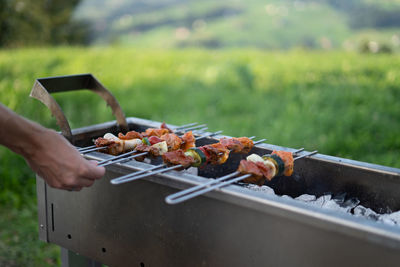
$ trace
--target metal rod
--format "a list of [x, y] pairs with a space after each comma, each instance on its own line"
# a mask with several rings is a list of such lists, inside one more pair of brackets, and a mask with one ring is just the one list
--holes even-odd
[[128, 161], [132, 159], [140, 156], [144, 156], [148, 154], [148, 152], [144, 152], [142, 153], [141, 153], [130, 156], [123, 158], [118, 159], [114, 161], [110, 161], [102, 164], [98, 164], [98, 166], [107, 166], [111, 164], [122, 162]]
[[314, 155], [318, 153], [318, 151], [317, 150], [310, 152], [310, 153], [299, 156], [293, 159], [296, 160], [306, 157]]
[[79, 152], [82, 151], [87, 150], [85, 149], [90, 149], [96, 147], [96, 145], [90, 145], [92, 146], [82, 147], [76, 147]]
[[164, 200], [169, 204], [177, 204], [190, 199], [214, 190], [218, 188], [220, 188], [226, 185], [228, 185], [232, 183], [237, 182], [251, 176], [251, 174], [246, 174], [241, 176], [240, 176], [230, 180], [219, 183], [195, 192], [194, 193], [186, 194], [180, 197], [176, 197], [172, 199], [167, 199], [168, 197]]
[[166, 202], [170, 204], [176, 204], [172, 202], [175, 200], [173, 199], [183, 196], [187, 194], [201, 189], [202, 188], [219, 182], [233, 177], [239, 174], [241, 174], [237, 171], [232, 173], [216, 179], [209, 179], [211, 180], [205, 183], [192, 187], [189, 188], [170, 195], [165, 198]]
[[196, 138], [195, 142], [196, 141], [209, 137], [217, 135], [223, 132], [224, 131], [217, 131], [217, 132], [206, 134], [201, 136], [197, 138]]
[[206, 124], [200, 124], [202, 125], [197, 125], [192, 127], [186, 128], [179, 130], [179, 132], [192, 130], [197, 129], [202, 127], [206, 127]]
[[[198, 126], [194, 126], [189, 128], [183, 128], [180, 130], [174, 132], [175, 134], [180, 133], [184, 133], [188, 131], [188, 129], [191, 130], [195, 127], [201, 127], [201, 125], [196, 125]], [[204, 131], [208, 129], [208, 127], [203, 127], [205, 128], [195, 129], [194, 128], [193, 132], [200, 132]]]
[[259, 144], [267, 140], [268, 139], [261, 139], [255, 142], [254, 141], [254, 145]]
[[[247, 174], [234, 178], [230, 180], [219, 183], [217, 182], [225, 180], [240, 174], [238, 171], [232, 173], [219, 178], [208, 182], [182, 191], [171, 195], [166, 197], [165, 200], [168, 204], [175, 204], [180, 203], [187, 200], [206, 193], [211, 191], [242, 180], [246, 178], [251, 176], [251, 174]], [[298, 160], [298, 159], [313, 155], [317, 153], [317, 151], [313, 151], [304, 155], [294, 158], [294, 160]], [[298, 152], [305, 150], [303, 149], [299, 149]]]
[[132, 154], [137, 153], [136, 149], [131, 151], [127, 152], [114, 157], [103, 160], [98, 162], [98, 165], [106, 163], [106, 162], [116, 160]]
[[107, 149], [107, 147], [105, 146], [101, 147], [96, 147], [91, 149], [83, 150], [85, 151], [80, 151], [81, 154], [86, 154], [90, 152], [96, 151], [104, 149]]
[[196, 125], [199, 123], [195, 122], [193, 123], [186, 124], [184, 125], [178, 126], [172, 129], [177, 130], [183, 128], [184, 128]]
[[193, 133], [195, 135], [201, 135], [204, 131], [208, 129], [208, 127], [203, 127], [205, 128], [202, 128], [198, 130], [194, 130]]
[[[109, 182], [112, 184], [118, 184], [122, 183], [123, 180], [132, 176], [132, 173], [116, 178], [113, 179]], [[161, 164], [163, 165], [158, 165], [151, 167], [150, 168], [141, 170], [142, 171], [135, 172], [135, 175], [137, 175], [145, 173], [152, 170], [158, 169], [165, 166], [165, 165]]]
[[183, 167], [184, 166], [180, 165], [181, 164], [177, 165], [159, 170], [153, 171], [155, 172], [140, 174], [142, 175], [136, 175], [136, 173], [131, 173], [133, 174], [126, 176], [129, 178], [125, 178], [125, 179], [113, 184], [120, 184], [136, 180], [152, 175], [165, 172]]

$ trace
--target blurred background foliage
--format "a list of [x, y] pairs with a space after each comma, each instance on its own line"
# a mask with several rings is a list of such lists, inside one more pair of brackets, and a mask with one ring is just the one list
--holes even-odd
[[[196, 121], [208, 124], [211, 131], [223, 129], [226, 135], [237, 136], [256, 135], [269, 143], [290, 147], [304, 147], [308, 150], [318, 149], [321, 153], [400, 168], [400, 57], [400, 1], [391, 0], [377, 1], [368, 0], [274, 1], [249, 0], [203, 1], [185, 0], [115, 1], [95, 0], [68, 1], [52, 0], [2, 0], [0, 6], [0, 101], [14, 111], [45, 126], [59, 130], [46, 106], [28, 97], [35, 78], [83, 73], [92, 73], [116, 96], [127, 116], [132, 116], [165, 122], [177, 125]], [[0, 266], [52, 266], [60, 264], [58, 247], [38, 241], [35, 184], [34, 174], [27, 166], [22, 158], [1, 147], [0, 154]], [[73, 128], [114, 120], [111, 112], [97, 95], [83, 91], [54, 94]]]
[[75, 44], [87, 44], [90, 40], [90, 36], [89, 25], [82, 20], [73, 19], [74, 12], [80, 0], [63, 1], [61, 0], [2, 0], [0, 3], [0, 47], [20, 47], [46, 45]]

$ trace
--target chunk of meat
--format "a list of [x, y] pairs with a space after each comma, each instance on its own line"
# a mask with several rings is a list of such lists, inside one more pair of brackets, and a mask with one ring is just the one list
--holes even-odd
[[202, 146], [208, 156], [207, 159], [208, 163], [213, 164], [222, 164], [226, 162], [229, 156], [230, 150], [228, 149], [220, 143], [216, 143], [214, 144]]
[[250, 152], [250, 151], [254, 145], [253, 141], [250, 139], [246, 137], [232, 138], [225, 138], [225, 137], [220, 139], [220, 143], [230, 150], [231, 152], [238, 153], [242, 153], [246, 154]]
[[110, 145], [115, 143], [115, 141], [111, 140], [101, 137], [100, 137], [96, 139], [94, 143], [95, 143], [96, 147], [101, 147]]
[[147, 137], [154, 136], [161, 137], [162, 135], [170, 133], [169, 129], [162, 128], [158, 129], [154, 128], [149, 128], [144, 132], [142, 134], [143, 137]]
[[247, 178], [246, 177], [243, 181], [247, 183], [251, 183], [260, 185], [264, 184], [266, 178], [264, 177], [263, 173], [260, 169], [260, 167], [257, 163], [264, 164], [260, 162], [255, 163], [250, 161], [245, 160], [241, 160], [237, 171], [241, 173], [242, 174], [250, 174], [251, 176]]
[[190, 148], [195, 147], [195, 138], [192, 132], [193, 131], [187, 131], [181, 138], [182, 140], [181, 149], [185, 151], [189, 149]]
[[[270, 181], [274, 176], [275, 171], [272, 169], [270, 165], [267, 165], [263, 162], [257, 162], [255, 163], [263, 175], [264, 179], [265, 178], [263, 182], [262, 180], [262, 184], [264, 184], [265, 180], [266, 179]], [[273, 165], [272, 166], [273, 168]]]
[[123, 143], [108, 139], [100, 137], [96, 139], [95, 142], [96, 147], [104, 147], [104, 152], [112, 155], [116, 155], [121, 154], [124, 150], [124, 145]]
[[166, 129], [170, 132], [168, 133], [173, 133], [173, 131], [167, 126], [165, 122], [163, 122], [160, 127], [162, 129]]
[[192, 157], [185, 155], [184, 151], [180, 149], [173, 151], [164, 153], [162, 156], [164, 163], [168, 164], [169, 165], [177, 165], [181, 164], [184, 168], [187, 168], [191, 166], [195, 161]]
[[[150, 146], [144, 144], [140, 144], [136, 146], [135, 150], [139, 152], [148, 152], [150, 155], [155, 156], [159, 156], [166, 152], [166, 148], [165, 151], [159, 148], [161, 147], [158, 145], [162, 143], [161, 142]], [[165, 146], [167, 145], [165, 144], [164, 144]]]
[[284, 163], [285, 168], [283, 174], [286, 176], [291, 176], [293, 173], [294, 165], [294, 161], [292, 152], [282, 151], [275, 151], [275, 150], [271, 153], [277, 155], [281, 158]]
[[254, 144], [254, 142], [250, 139], [246, 137], [238, 137], [240, 138], [236, 138], [243, 146], [243, 148], [241, 152], [241, 153], [245, 153], [245, 154], [249, 153], [252, 148], [253, 148]]
[[176, 134], [170, 133], [169, 133], [162, 135], [160, 138], [161, 140], [166, 141], [168, 149], [168, 151], [171, 151], [179, 149], [181, 147], [182, 141], [180, 137], [179, 138]]
[[125, 135], [121, 133], [118, 134], [118, 138], [122, 139], [123, 140], [137, 139], [141, 139], [143, 138], [142, 134], [138, 133], [140, 132], [132, 131], [130, 131], [125, 134]]
[[237, 139], [239, 138], [225, 138], [225, 137], [220, 139], [220, 143], [224, 146], [231, 151], [235, 153], [241, 152], [244, 148], [244, 145]]

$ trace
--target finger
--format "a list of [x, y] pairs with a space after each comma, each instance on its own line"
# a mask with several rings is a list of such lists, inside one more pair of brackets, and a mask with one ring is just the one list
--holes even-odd
[[105, 172], [105, 168], [101, 166], [97, 166], [97, 162], [95, 161], [88, 161], [87, 163], [87, 167], [86, 171], [83, 175], [85, 178], [95, 180], [95, 179], [99, 179], [104, 176]]

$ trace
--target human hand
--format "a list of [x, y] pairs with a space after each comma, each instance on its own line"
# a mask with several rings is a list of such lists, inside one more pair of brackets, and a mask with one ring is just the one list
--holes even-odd
[[36, 144], [35, 149], [30, 153], [26, 153], [24, 156], [30, 167], [52, 187], [62, 189], [79, 191], [84, 187], [88, 187], [92, 185], [96, 179], [100, 179], [104, 175], [105, 171], [104, 167], [97, 166], [96, 161], [89, 161], [83, 158], [75, 148], [63, 137], [54, 131], [46, 129], [44, 132], [40, 132], [34, 135], [34, 139]]

